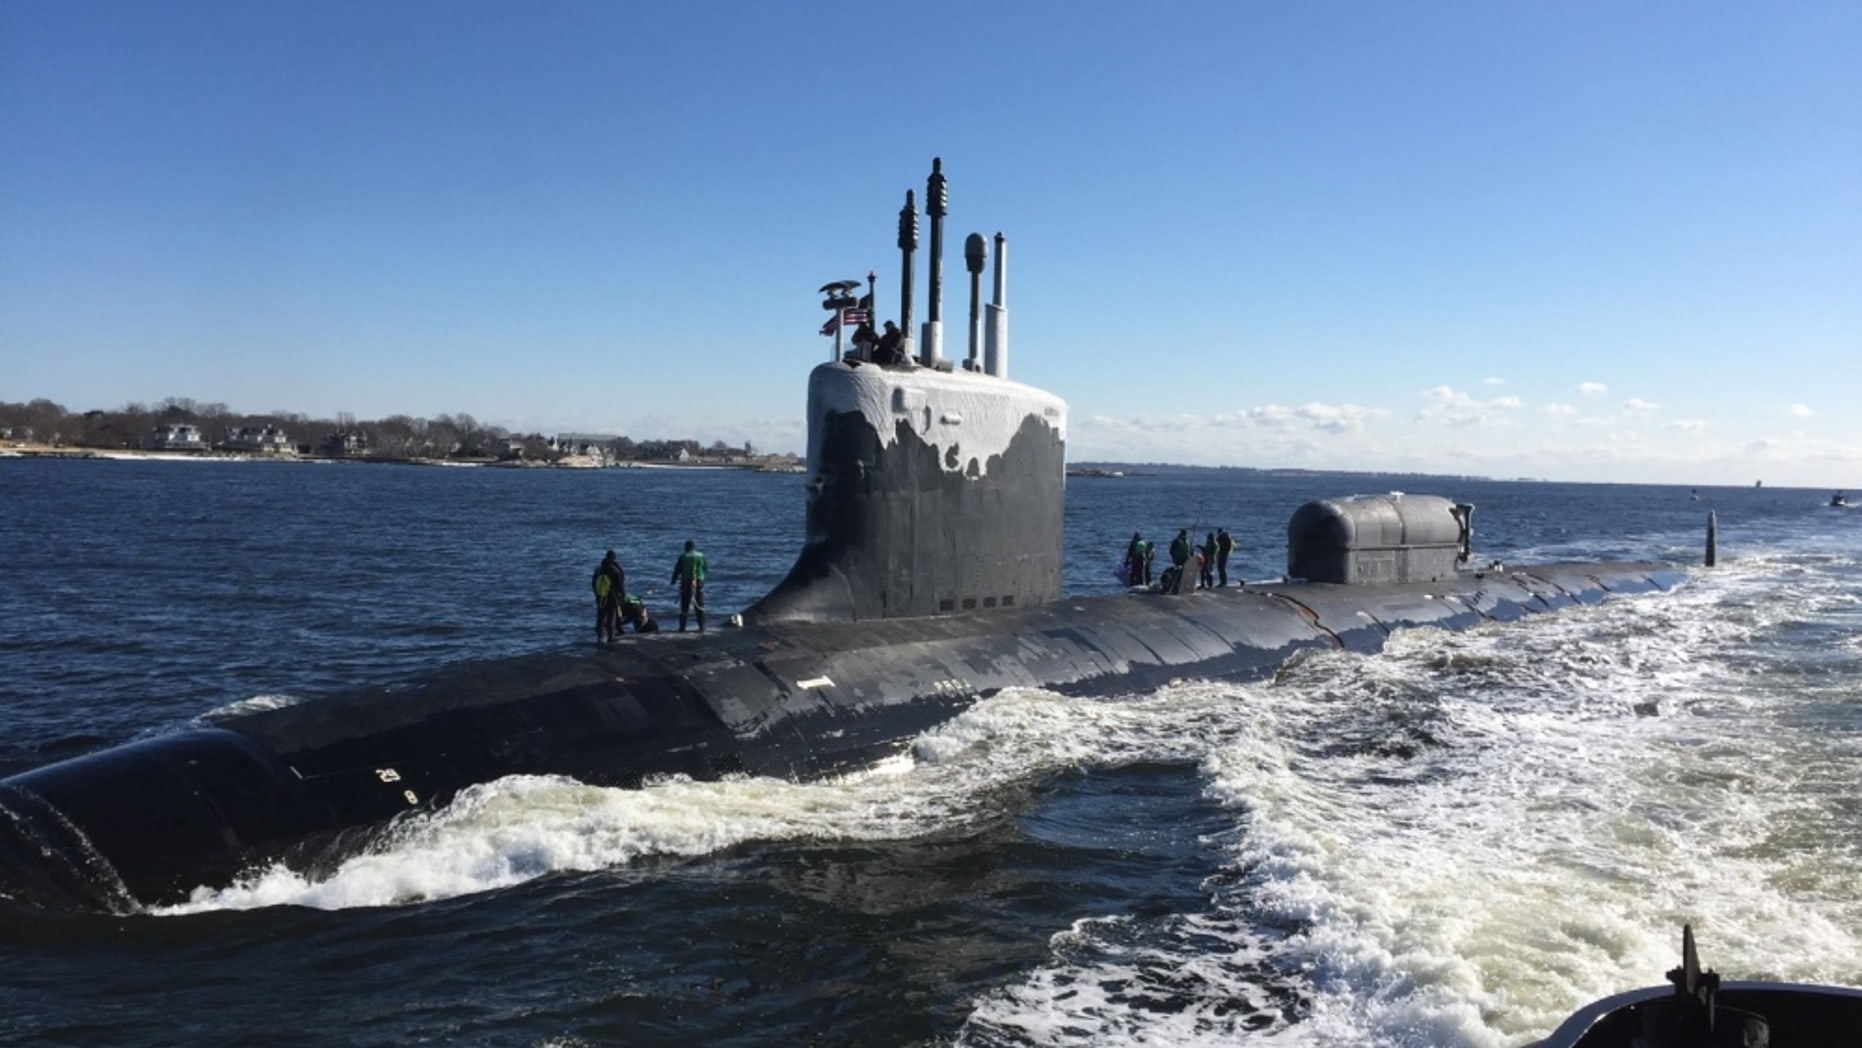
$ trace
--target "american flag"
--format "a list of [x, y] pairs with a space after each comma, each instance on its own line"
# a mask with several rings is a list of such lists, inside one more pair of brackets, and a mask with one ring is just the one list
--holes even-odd
[[841, 314], [836, 311], [821, 328], [819, 333], [823, 336], [833, 336], [841, 325]]
[[869, 312], [864, 309], [846, 309], [841, 311], [842, 323], [846, 325], [857, 326], [869, 322]]

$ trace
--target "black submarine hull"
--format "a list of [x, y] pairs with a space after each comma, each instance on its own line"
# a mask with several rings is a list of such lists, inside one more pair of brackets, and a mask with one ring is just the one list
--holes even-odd
[[1394, 630], [1407, 627], [1465, 628], [1677, 585], [1686, 574], [1668, 565], [1591, 563], [1465, 574], [1444, 581], [1366, 586], [1303, 583], [1167, 595], [1146, 593], [1081, 598], [991, 613], [857, 622], [776, 622], [711, 633], [633, 637], [615, 645], [463, 665], [407, 685], [354, 691], [278, 708], [224, 716], [197, 727], [50, 765], [0, 781], [0, 861], [13, 893], [41, 905], [128, 909], [181, 901], [197, 886], [224, 887], [245, 871], [277, 861], [314, 871], [354, 852], [398, 815], [435, 808], [471, 785], [520, 774], [562, 775], [595, 785], [635, 786], [656, 777], [746, 774], [808, 779], [852, 771], [903, 750], [918, 735], [1007, 687], [1039, 687], [1077, 696], [1139, 692], [1185, 676], [1245, 680], [1267, 677], [1297, 652], [1309, 649], [1379, 650]]

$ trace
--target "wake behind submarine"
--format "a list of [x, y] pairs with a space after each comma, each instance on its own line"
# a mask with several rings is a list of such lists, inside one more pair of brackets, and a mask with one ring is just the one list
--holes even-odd
[[[406, 684], [361, 688], [280, 708], [212, 715], [186, 729], [63, 761], [0, 781], [0, 896], [31, 906], [127, 911], [184, 900], [195, 887], [220, 887], [278, 861], [314, 874], [361, 849], [395, 817], [443, 806], [464, 788], [514, 774], [551, 774], [603, 786], [635, 786], [660, 775], [820, 777], [857, 769], [907, 748], [914, 737], [1006, 687], [1037, 687], [1077, 696], [1147, 691], [1178, 677], [1263, 679], [1302, 649], [1379, 650], [1394, 630], [1417, 625], [1456, 629], [1677, 585], [1685, 571], [1660, 563], [1564, 563], [1506, 570], [1469, 570], [1470, 509], [1439, 497], [1390, 495], [1310, 502], [1289, 521], [1287, 584], [1070, 598], [1060, 592], [1067, 408], [1057, 396], [1009, 380], [1005, 237], [968, 236], [963, 253], [971, 283], [966, 360], [943, 357], [941, 246], [947, 187], [935, 159], [923, 208], [930, 221], [928, 318], [896, 364], [836, 354], [809, 374], [806, 537], [793, 568], [772, 591], [742, 613], [740, 629], [630, 637], [616, 644], [455, 665]], [[909, 190], [899, 216], [901, 328], [911, 333], [918, 214]], [[993, 254], [990, 302], [981, 302], [981, 277]]]

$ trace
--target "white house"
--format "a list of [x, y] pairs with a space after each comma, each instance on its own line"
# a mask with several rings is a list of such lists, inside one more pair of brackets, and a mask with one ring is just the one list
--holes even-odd
[[194, 451], [206, 450], [207, 444], [199, 428], [190, 424], [163, 424], [155, 427], [140, 443], [144, 450]]

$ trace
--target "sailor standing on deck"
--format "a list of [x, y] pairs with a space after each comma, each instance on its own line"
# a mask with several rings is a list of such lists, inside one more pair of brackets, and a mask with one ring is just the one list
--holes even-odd
[[1202, 558], [1200, 568], [1200, 586], [1205, 589], [1214, 587], [1214, 567], [1218, 552], [1218, 543], [1215, 533], [1208, 532], [1201, 550]]
[[1228, 587], [1227, 565], [1234, 546], [1232, 538], [1225, 529], [1218, 529], [1216, 536], [1216, 561], [1220, 587]]
[[609, 549], [596, 569], [591, 582], [597, 605], [596, 627], [598, 643], [608, 642], [618, 637], [621, 631], [620, 608], [625, 592], [625, 575], [614, 550]]
[[1192, 544], [1187, 534], [1187, 529], [1180, 529], [1176, 536], [1172, 541], [1169, 548], [1169, 553], [1172, 563], [1176, 568], [1181, 569], [1187, 564], [1192, 552]]
[[695, 611], [698, 631], [705, 632], [705, 618], [703, 592], [703, 585], [706, 574], [706, 559], [704, 554], [696, 549], [693, 540], [686, 540], [684, 550], [675, 563], [672, 579], [679, 587], [679, 629], [682, 633], [687, 627], [688, 613]]
[[1126, 555], [1127, 577], [1127, 584], [1131, 586], [1146, 586], [1150, 585], [1149, 567], [1151, 556], [1150, 544], [1141, 538], [1141, 534], [1135, 531], [1128, 546]]

